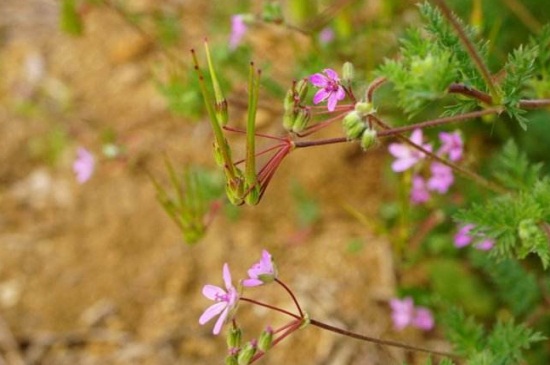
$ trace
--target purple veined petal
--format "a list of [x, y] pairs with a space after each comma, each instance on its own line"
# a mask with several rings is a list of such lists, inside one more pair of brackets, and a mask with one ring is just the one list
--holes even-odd
[[319, 73], [317, 73], [315, 74], [310, 76], [309, 79], [309, 80], [314, 86], [323, 88], [326, 87], [328, 82], [327, 77]]
[[216, 322], [214, 327], [213, 329], [213, 333], [214, 335], [218, 335], [220, 332], [223, 325], [224, 324], [229, 312], [229, 308], [227, 306], [224, 311], [221, 314]]
[[417, 163], [417, 159], [408, 157], [410, 158], [402, 158], [395, 160], [392, 164], [392, 170], [395, 172], [402, 172], [408, 169]]
[[208, 284], [204, 286], [202, 292], [205, 297], [211, 300], [216, 300], [221, 296], [226, 295], [226, 291], [221, 288], [220, 287]]
[[222, 312], [227, 306], [227, 302], [217, 302], [206, 309], [202, 314], [199, 319], [199, 324], [203, 325]]
[[317, 92], [314, 96], [313, 100], [314, 104], [317, 104], [323, 101], [329, 97], [330, 95], [330, 93], [326, 92], [326, 90], [325, 89], [321, 89], [317, 91]]
[[232, 282], [231, 273], [230, 275], [229, 267], [227, 263], [225, 263], [223, 267], [223, 278], [226, 288], [228, 289], [233, 287]]
[[331, 79], [335, 81], [337, 81], [339, 80], [339, 76], [338, 75], [334, 70], [328, 68], [323, 70], [323, 72], [327, 75], [329, 79]]
[[392, 143], [388, 146], [388, 150], [394, 157], [399, 158], [409, 157], [410, 155], [410, 150], [405, 145], [396, 143]]

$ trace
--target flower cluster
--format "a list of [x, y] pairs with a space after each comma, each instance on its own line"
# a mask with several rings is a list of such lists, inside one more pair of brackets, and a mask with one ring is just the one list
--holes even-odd
[[424, 307], [419, 306], [415, 306], [412, 298], [406, 297], [401, 300], [399, 299], [394, 299], [390, 300], [390, 306], [392, 310], [392, 321], [396, 330], [401, 330], [409, 326], [415, 327], [422, 330], [429, 331], [434, 327], [434, 319], [430, 310]]
[[[452, 169], [448, 166], [440, 162], [435, 161], [430, 164], [430, 177], [426, 179], [419, 172], [420, 168], [414, 169], [412, 180], [412, 187], [410, 197], [412, 202], [416, 204], [420, 204], [429, 200], [430, 196], [430, 192], [436, 192], [445, 195], [454, 182], [454, 177]], [[426, 154], [406, 144], [393, 143], [389, 145], [389, 152], [396, 158], [392, 165], [392, 170], [396, 172], [402, 172], [411, 168], [416, 165], [425, 158]], [[463, 142], [459, 132], [448, 133], [446, 132], [440, 132], [439, 137], [442, 144], [436, 153], [439, 157], [447, 158], [451, 161], [455, 162], [462, 158], [463, 150]], [[429, 152], [433, 152], [431, 144], [424, 144], [422, 130], [417, 128], [411, 135], [410, 140], [415, 144], [420, 146]]]
[[476, 226], [472, 224], [467, 224], [460, 227], [454, 237], [454, 245], [458, 248], [462, 248], [470, 244], [475, 240], [474, 247], [480, 250], [487, 251], [491, 249], [494, 245], [494, 240], [486, 237], [481, 234], [474, 235], [470, 233]]

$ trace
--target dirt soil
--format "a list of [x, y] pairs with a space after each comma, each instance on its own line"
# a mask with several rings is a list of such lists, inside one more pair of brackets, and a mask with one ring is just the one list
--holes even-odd
[[[75, 38], [58, 30], [58, 2], [51, 0], [2, 0], [0, 7], [0, 305], [0, 364], [220, 364], [225, 356], [225, 340], [211, 335], [212, 325], [199, 326], [198, 317], [210, 303], [200, 293], [204, 283], [222, 285], [221, 266], [228, 262], [235, 278], [244, 277], [249, 266], [259, 258], [262, 247], [270, 250], [278, 263], [281, 279], [293, 288], [311, 317], [370, 335], [436, 347], [440, 344], [435, 333], [422, 336], [416, 331], [393, 332], [387, 302], [395, 293], [395, 277], [390, 246], [349, 213], [350, 207], [368, 219], [376, 213], [384, 196], [383, 175], [383, 147], [365, 156], [355, 144], [297, 151], [285, 160], [259, 206], [242, 208], [237, 221], [219, 213], [202, 242], [192, 247], [183, 243], [180, 233], [158, 205], [146, 170], [163, 178], [163, 153], [167, 153], [177, 165], [192, 163], [214, 167], [210, 149], [212, 137], [206, 120], [199, 123], [172, 116], [152, 80], [153, 68], [165, 59], [162, 53], [112, 10], [94, 7], [85, 15], [85, 35]], [[419, 362], [424, 356], [359, 342], [309, 327], [291, 336], [258, 363], [268, 364], [395, 364]], [[101, 158], [92, 179], [81, 186], [76, 182], [71, 168], [78, 146], [85, 146], [99, 157], [106, 132], [116, 136], [116, 144], [125, 148], [122, 159]], [[184, 9], [181, 21], [186, 31], [181, 58], [190, 68], [187, 49], [201, 45], [211, 4], [199, 1], [173, 2]], [[321, 218], [306, 232], [300, 231], [290, 187], [297, 180], [321, 207]], [[283, 317], [244, 304], [239, 307], [239, 319], [248, 340], [268, 325], [281, 325]], [[267, 286], [245, 294], [293, 309], [285, 293]], [[257, 34], [253, 39], [262, 57], [270, 57], [264, 50], [274, 42]], [[279, 119], [265, 112], [264, 130], [279, 131]], [[159, 5], [154, 1], [129, 1], [137, 10], [150, 11]], [[363, 248], [357, 252], [347, 250], [350, 240], [359, 238]], [[272, 57], [286, 57], [284, 48], [273, 52]]]

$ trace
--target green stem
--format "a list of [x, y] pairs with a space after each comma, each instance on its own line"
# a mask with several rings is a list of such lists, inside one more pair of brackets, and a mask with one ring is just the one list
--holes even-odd
[[249, 89], [248, 112], [247, 127], [246, 132], [247, 136], [246, 153], [246, 158], [245, 177], [248, 188], [249, 187], [255, 186], [257, 182], [255, 162], [255, 126], [259, 89], [259, 76], [260, 72], [256, 73], [253, 63], [251, 63], [249, 73], [249, 83], [248, 87]]

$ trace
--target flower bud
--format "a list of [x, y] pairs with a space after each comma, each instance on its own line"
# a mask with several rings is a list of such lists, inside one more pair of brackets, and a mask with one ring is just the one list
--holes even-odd
[[244, 181], [242, 176], [242, 172], [240, 170], [236, 169], [237, 176], [230, 176], [226, 169], [226, 181], [227, 179], [226, 188], [226, 194], [231, 204], [238, 206], [243, 204], [244, 185]]
[[247, 365], [251, 363], [252, 358], [256, 353], [257, 349], [257, 345], [255, 340], [252, 340], [246, 344], [241, 350], [238, 355], [238, 365]]
[[231, 350], [236, 348], [240, 348], [241, 344], [242, 336], [242, 330], [238, 327], [230, 326], [227, 335], [227, 348]]
[[284, 129], [291, 132], [296, 118], [296, 115], [294, 111], [294, 107], [293, 109], [286, 110], [286, 108], [283, 117], [283, 125]]
[[302, 79], [297, 82], [297, 83], [295, 87], [295, 90], [297, 93], [298, 100], [301, 101], [306, 97], [309, 90], [309, 84], [307, 80], [306, 79]]
[[346, 86], [350, 86], [353, 80], [354, 76], [354, 68], [353, 64], [349, 62], [345, 62], [343, 66], [342, 76], [342, 80], [343, 82]]
[[355, 111], [357, 111], [361, 117], [365, 117], [376, 113], [376, 110], [371, 102], [357, 102], [355, 105]]
[[349, 113], [344, 117], [342, 126], [343, 124], [344, 131], [348, 140], [354, 140], [359, 138], [365, 129], [366, 127], [363, 121], [358, 112], [354, 110]]
[[268, 351], [271, 347], [273, 342], [273, 331], [272, 329], [269, 325], [261, 334], [259, 338], [258, 345], [258, 349], [264, 353]]
[[363, 131], [363, 133], [361, 137], [361, 148], [365, 151], [369, 149], [375, 145], [377, 141], [377, 134], [376, 130], [369, 128], [368, 128]]
[[239, 365], [238, 360], [236, 352], [235, 354], [230, 354], [226, 356], [225, 360], [225, 364], [228, 365]]
[[260, 199], [261, 189], [260, 190], [260, 185], [257, 181], [251, 186], [246, 186], [246, 194], [244, 199], [246, 203], [247, 204], [253, 206], [253, 205], [257, 205]]

